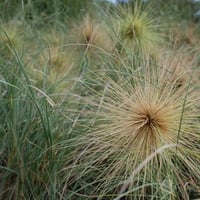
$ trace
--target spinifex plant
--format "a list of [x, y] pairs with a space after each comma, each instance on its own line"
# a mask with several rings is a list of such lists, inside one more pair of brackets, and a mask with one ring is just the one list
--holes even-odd
[[[180, 89], [175, 86], [176, 82], [166, 82], [164, 78], [171, 72], [165, 70], [161, 73], [163, 69], [155, 66], [144, 66], [134, 72], [130, 69], [130, 73], [122, 74], [122, 71], [115, 71], [116, 81], [108, 77], [97, 83], [100, 85], [105, 85], [104, 91], [96, 91], [92, 96], [84, 98], [85, 106], [81, 112], [77, 124], [84, 122], [84, 125], [75, 139], [68, 141], [75, 149], [71, 157], [70, 170], [67, 184], [74, 188], [75, 192], [71, 194], [77, 198], [86, 196], [89, 198], [95, 197], [98, 199], [119, 199], [124, 196], [128, 199], [189, 199], [189, 191], [199, 189], [200, 175], [200, 157], [199, 153], [200, 149], [199, 118], [199, 91], [194, 87], [190, 81]], [[86, 129], [85, 122], [90, 120], [90, 123]]]
[[144, 53], [149, 53], [156, 49], [163, 41], [163, 28], [158, 20], [158, 18], [155, 18], [151, 16], [151, 9], [146, 8], [146, 9], [142, 8], [142, 4], [138, 2], [135, 2], [133, 9], [131, 6], [125, 7], [120, 7], [118, 11], [114, 16], [115, 16], [113, 22], [115, 35], [118, 41], [116, 46], [120, 51], [121, 49], [125, 50], [126, 49], [131, 50], [131, 48], [133, 52], [141, 51]]
[[87, 51], [91, 49], [91, 51], [89, 52], [95, 51], [96, 48], [102, 48], [106, 50], [111, 50], [112, 46], [112, 43], [110, 38], [108, 34], [107, 33], [106, 27], [96, 19], [88, 14], [84, 16], [80, 22], [72, 24], [74, 25], [70, 34], [72, 35], [72, 41], [74, 41], [76, 42], [78, 47], [83, 47], [84, 50]]

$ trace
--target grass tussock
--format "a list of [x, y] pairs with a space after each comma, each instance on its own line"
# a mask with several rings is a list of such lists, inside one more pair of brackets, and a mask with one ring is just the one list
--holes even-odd
[[71, 34], [72, 38], [71, 37], [72, 42], [74, 41], [77, 45], [78, 49], [83, 49], [85, 52], [90, 54], [95, 52], [98, 49], [102, 49], [107, 51], [111, 51], [112, 49], [112, 42], [107, 30], [107, 27], [101, 22], [93, 16], [88, 14], [86, 14], [78, 23], [74, 23], [72, 26]]
[[[200, 140], [198, 132], [199, 126], [195, 119], [198, 119], [198, 104], [199, 100], [198, 93], [189, 82], [182, 88], [177, 88], [176, 82], [166, 82], [164, 78], [171, 72], [164, 71], [161, 77], [152, 70], [146, 65], [147, 70], [134, 74], [127, 75], [125, 79], [120, 79], [120, 83], [112, 80], [110, 78], [106, 79], [106, 86], [103, 91], [88, 98], [83, 99], [87, 104], [90, 109], [85, 109], [81, 117], [92, 121], [89, 116], [95, 117], [95, 123], [86, 131], [78, 135], [76, 139], [70, 142], [72, 146], [76, 147], [74, 160], [71, 167], [72, 175], [78, 170], [83, 171], [73, 179], [76, 183], [83, 179], [88, 181], [84, 186], [80, 187], [80, 191], [85, 190], [95, 184], [95, 186], [90, 194], [101, 198], [108, 196], [114, 199], [133, 172], [140, 164], [144, 160], [153, 154], [160, 148], [167, 145], [172, 145], [168, 149], [152, 158], [131, 180], [124, 192], [132, 199], [147, 199], [156, 194], [156, 198], [161, 198], [165, 192], [168, 199], [175, 199], [180, 198], [189, 199], [185, 186], [189, 182], [191, 186], [195, 186], [198, 182], [199, 178], [199, 155], [198, 157], [199, 145], [195, 142]], [[165, 186], [165, 190], [163, 185], [168, 182], [171, 186]], [[188, 172], [192, 174], [193, 180], [188, 176]], [[149, 183], [155, 184], [155, 188], [151, 185]], [[162, 69], [158, 67], [158, 72]], [[181, 198], [178, 193], [182, 194]], [[93, 173], [92, 177], [89, 176]]]
[[119, 8], [115, 15], [114, 19], [114, 23], [115, 35], [118, 41], [117, 47], [122, 49], [124, 50], [128, 50], [126, 49], [132, 50], [133, 53], [138, 51], [142, 51], [144, 53], [148, 54], [152, 53], [152, 55], [156, 48], [159, 48], [159, 46], [164, 44], [164, 31], [163, 33], [164, 26], [164, 22], [159, 19], [159, 17], [153, 17], [151, 13], [151, 11], [152, 7], [150, 6], [146, 8], [143, 8], [143, 4], [138, 1], [134, 4], [134, 7], [123, 7]]

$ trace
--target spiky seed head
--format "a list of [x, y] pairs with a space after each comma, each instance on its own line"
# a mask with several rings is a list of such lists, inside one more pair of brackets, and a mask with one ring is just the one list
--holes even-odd
[[116, 17], [116, 21], [113, 23], [118, 25], [115, 29], [116, 34], [119, 39], [122, 44], [121, 45], [125, 48], [133, 49], [133, 50], [137, 51], [138, 49], [143, 51], [145, 53], [149, 53], [156, 48], [163, 44], [164, 39], [163, 32], [161, 26], [158, 21], [151, 17], [151, 9], [149, 9], [143, 10], [140, 4], [136, 3], [133, 9], [129, 7], [127, 8], [120, 8], [119, 13]]
[[96, 19], [88, 14], [84, 16], [80, 22], [75, 22], [71, 31], [69, 34], [72, 39], [70, 40], [74, 40], [78, 43], [76, 44], [79, 45], [83, 47], [83, 49], [87, 51], [91, 49], [91, 52], [94, 51], [99, 48], [101, 49], [101, 48], [107, 51], [110, 51], [113, 47], [112, 42], [108, 34], [106, 26], [101, 23]]
[[130, 39], [128, 40], [132, 40], [143, 39], [141, 38], [142, 36], [144, 27], [143, 26], [143, 21], [140, 19], [134, 19], [130, 16], [128, 16], [125, 22], [123, 28], [122, 26], [121, 35], [123, 40]]
[[98, 39], [98, 24], [95, 24], [94, 20], [89, 17], [89, 15], [85, 15], [87, 16], [83, 19], [83, 21], [81, 25], [81, 30], [82, 38], [85, 44], [91, 44], [95, 45]]
[[[184, 186], [188, 182], [196, 186], [200, 180], [200, 172], [197, 167], [200, 165], [199, 152], [200, 147], [199, 122], [199, 97], [197, 92], [189, 83], [181, 90], [176, 90], [173, 83], [166, 83], [157, 71], [164, 69], [142, 71], [138, 77], [136, 73], [129, 75], [132, 77], [120, 78], [117, 82], [108, 78], [106, 87], [103, 93], [86, 100], [88, 109], [81, 112], [82, 118], [90, 116], [92, 120], [89, 130], [84, 133], [79, 134], [77, 138], [71, 141], [73, 146], [77, 147], [72, 158], [76, 158], [71, 167], [74, 173], [76, 185], [83, 178], [87, 187], [92, 187], [92, 194], [101, 197], [109, 195], [113, 198], [119, 191], [120, 186], [126, 183], [127, 179], [138, 166], [142, 162], [152, 154], [165, 145], [175, 145], [175, 147], [168, 149], [156, 156], [139, 171], [137, 176], [133, 177], [126, 190], [128, 195], [135, 199], [139, 198], [155, 196], [160, 199], [165, 193], [169, 198], [184, 198], [189, 197]], [[166, 181], [172, 183], [173, 187], [170, 186], [163, 189], [163, 185]], [[87, 179], [88, 174], [93, 174], [94, 179]], [[81, 175], [75, 173], [77, 169], [81, 171]], [[164, 71], [165, 76], [170, 72]], [[151, 185], [155, 183], [155, 188]]]

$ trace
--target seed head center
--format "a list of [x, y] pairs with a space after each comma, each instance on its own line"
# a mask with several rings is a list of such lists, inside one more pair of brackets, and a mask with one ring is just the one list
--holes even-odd
[[150, 127], [153, 125], [154, 125], [154, 118], [148, 113], [145, 117], [144, 125], [146, 125]]

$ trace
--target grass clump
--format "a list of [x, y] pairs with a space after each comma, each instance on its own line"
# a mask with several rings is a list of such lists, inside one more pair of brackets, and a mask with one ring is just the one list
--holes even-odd
[[[123, 193], [131, 199], [148, 199], [153, 197], [157, 200], [165, 195], [165, 199], [189, 199], [189, 195], [185, 185], [189, 182], [191, 187], [196, 186], [199, 181], [200, 176], [198, 167], [200, 163], [198, 154], [199, 148], [198, 142], [200, 139], [198, 132], [199, 126], [196, 120], [199, 116], [198, 107], [199, 102], [198, 91], [189, 83], [181, 89], [177, 89], [175, 83], [166, 83], [164, 77], [168, 76], [169, 72], [165, 71], [160, 77], [154, 70], [150, 71], [150, 66], [147, 66], [138, 73], [132, 74], [127, 74], [126, 79], [120, 78], [118, 83], [109, 78], [104, 80], [101, 84], [107, 84], [103, 91], [83, 99], [88, 104], [88, 109], [85, 109], [82, 118], [91, 116], [96, 119], [93, 124], [90, 117], [91, 125], [88, 130], [79, 134], [76, 139], [69, 141], [71, 145], [77, 147], [73, 154], [72, 173], [72, 183], [78, 185], [83, 179], [87, 182], [82, 186], [80, 185], [79, 193], [81, 197], [82, 190], [90, 191], [88, 198], [95, 196], [100, 199], [112, 198], [113, 200], [120, 192], [120, 190], [129, 178], [131, 179]], [[161, 148], [167, 145], [172, 145], [160, 154], [154, 156], [134, 177], [130, 177], [132, 173], [142, 162]], [[81, 171], [81, 174], [77, 174], [76, 170]], [[191, 180], [188, 174], [192, 175], [193, 179]]]
[[95, 55], [96, 52], [104, 50], [105, 51], [111, 51], [113, 47], [111, 39], [108, 33], [107, 27], [98, 19], [95, 16], [87, 14], [85, 15], [84, 15], [80, 21], [81, 22], [76, 22], [72, 24], [72, 28], [70, 32], [71, 38], [70, 37], [71, 42], [76, 44], [76, 46], [77, 50], [81, 50], [87, 54], [91, 54]]
[[162, 27], [159, 21], [158, 22], [158, 17], [153, 17], [153, 14], [150, 7], [148, 8], [143, 8], [143, 4], [139, 2], [135, 2], [134, 7], [128, 6], [119, 8], [117, 14], [115, 14], [116, 18], [114, 24], [115, 34], [119, 41], [118, 42], [117, 48], [121, 48], [125, 50], [129, 49], [130, 50], [134, 53], [141, 51], [148, 54], [153, 51], [157, 48], [162, 44], [164, 43], [164, 37], [162, 33], [162, 31], [164, 27], [162, 24]]

